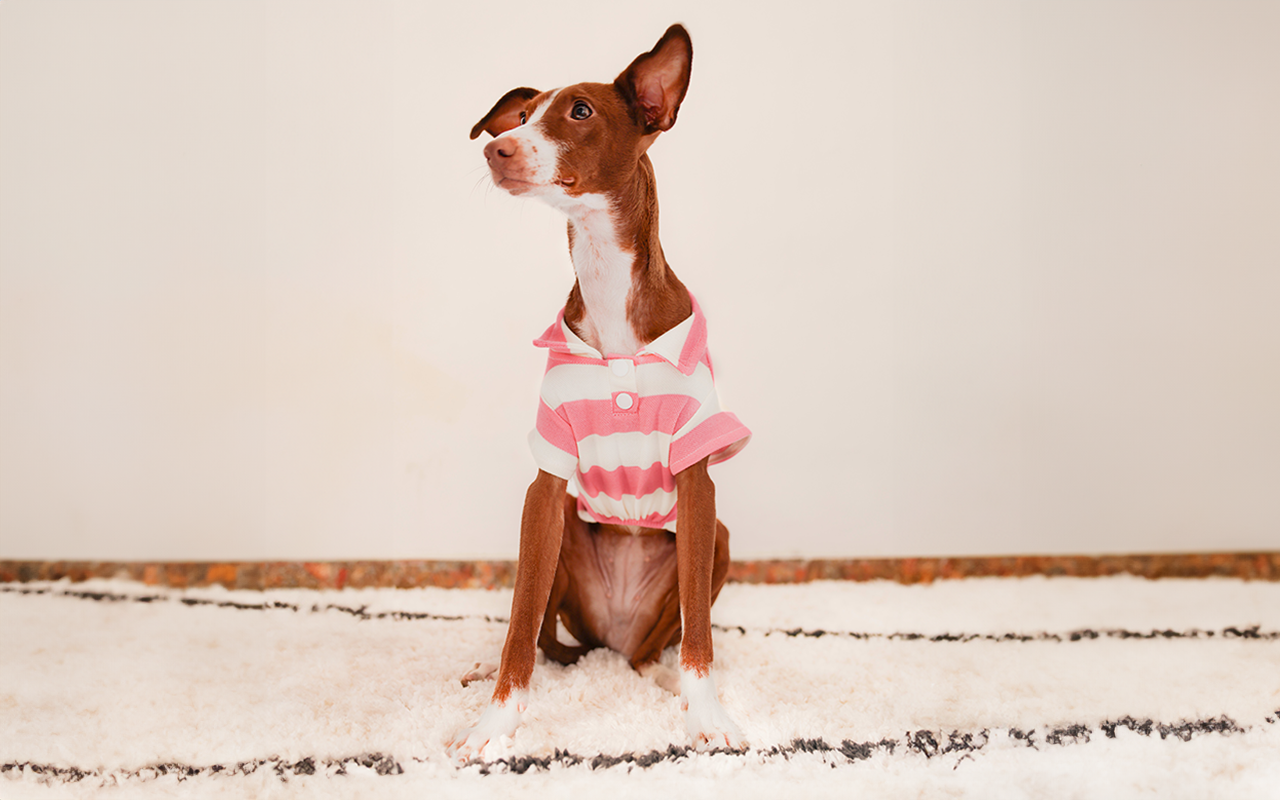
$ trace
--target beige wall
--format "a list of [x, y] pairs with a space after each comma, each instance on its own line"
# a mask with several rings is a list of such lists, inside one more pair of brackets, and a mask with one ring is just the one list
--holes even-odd
[[562, 222], [553, 211], [493, 191], [468, 128], [509, 87], [610, 79], [676, 19], [687, 23], [696, 45], [693, 84], [676, 128], [655, 145], [666, 253], [707, 311], [723, 396], [756, 433], [745, 453], [715, 471], [736, 557], [1280, 549], [1280, 3], [654, 3], [640, 8], [601, 3], [234, 3], [0, 2], [0, 557], [137, 559], [513, 557], [542, 355], [529, 344], [551, 321], [571, 283]]

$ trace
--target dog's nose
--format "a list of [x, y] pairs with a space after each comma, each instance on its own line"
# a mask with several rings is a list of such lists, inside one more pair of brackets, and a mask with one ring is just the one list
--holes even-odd
[[491, 161], [495, 158], [509, 158], [515, 154], [517, 150], [518, 144], [516, 140], [509, 137], [494, 139], [486, 145], [483, 152], [487, 160]]

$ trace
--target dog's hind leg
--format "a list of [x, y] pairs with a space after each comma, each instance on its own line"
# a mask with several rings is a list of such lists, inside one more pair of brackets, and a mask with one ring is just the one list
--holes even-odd
[[475, 662], [471, 670], [461, 677], [461, 682], [464, 687], [469, 686], [471, 683], [491, 679], [497, 672], [499, 668], [499, 662]]
[[[581, 623], [581, 600], [571, 564], [576, 554], [589, 544], [591, 533], [587, 525], [577, 514], [575, 497], [565, 494], [564, 531], [556, 574], [538, 636], [538, 646], [547, 657], [563, 665], [573, 664], [583, 655], [600, 645]], [[562, 622], [570, 635], [577, 641], [572, 645], [560, 642], [557, 635], [557, 621]]]

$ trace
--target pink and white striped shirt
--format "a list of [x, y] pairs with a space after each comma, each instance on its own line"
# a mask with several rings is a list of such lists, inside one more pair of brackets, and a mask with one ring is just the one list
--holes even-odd
[[538, 468], [578, 483], [578, 516], [587, 521], [676, 530], [677, 502], [674, 475], [710, 455], [710, 463], [727, 460], [743, 448], [752, 434], [733, 414], [720, 409], [707, 348], [706, 324], [696, 300], [690, 316], [632, 356], [603, 355], [580, 339], [564, 321], [564, 311], [534, 344], [549, 349], [536, 426], [528, 438]]

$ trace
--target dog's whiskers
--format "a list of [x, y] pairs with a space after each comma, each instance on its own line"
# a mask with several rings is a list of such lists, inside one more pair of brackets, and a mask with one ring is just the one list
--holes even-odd
[[491, 175], [487, 168], [477, 168], [474, 172], [480, 169], [484, 170], [473, 186], [469, 196], [474, 196], [475, 191], [483, 184], [488, 183], [485, 192], [486, 198], [490, 190], [494, 187]]

